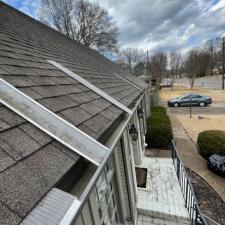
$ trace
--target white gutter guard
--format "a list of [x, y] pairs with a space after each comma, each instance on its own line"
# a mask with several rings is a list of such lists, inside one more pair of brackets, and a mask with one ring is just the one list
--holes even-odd
[[85, 158], [93, 163], [98, 166], [101, 164], [106, 155], [108, 155], [110, 150], [103, 145], [63, 119], [40, 104], [2, 79], [0, 79], [0, 102], [5, 105], [12, 110], [43, 131], [69, 148], [81, 156]]
[[73, 208], [75, 212], [80, 206], [80, 201], [74, 196], [68, 193], [56, 188], [51, 189], [47, 194], [35, 207], [27, 216], [21, 223], [20, 225], [45, 225], [43, 224], [52, 225], [59, 225], [60, 222], [64, 220], [65, 215], [66, 215], [70, 212], [71, 208]]
[[47, 60], [48, 62], [56, 67], [60, 70], [62, 71], [73, 78], [87, 87], [93, 91], [107, 100], [121, 109], [126, 112], [130, 114], [132, 113], [132, 111], [124, 105], [106, 93], [94, 85], [92, 84], [88, 81], [81, 77], [77, 74], [68, 69], [60, 64], [56, 62], [51, 60]]
[[143, 91], [143, 90], [135, 85], [134, 84], [123, 77], [115, 73], [113, 73], [114, 75], [126, 82], [131, 85], [137, 89], [141, 91]]

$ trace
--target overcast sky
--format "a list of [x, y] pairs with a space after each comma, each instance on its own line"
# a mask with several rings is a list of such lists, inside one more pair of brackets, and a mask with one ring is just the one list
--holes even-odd
[[[209, 39], [220, 36], [225, 35], [225, 0], [90, 0], [93, 2], [97, 2], [103, 7], [108, 10], [109, 14], [119, 27], [120, 28], [119, 45], [121, 48], [132, 47], [139, 48], [144, 50], [148, 49], [152, 53], [162, 51], [167, 52], [175, 50], [179, 50], [183, 52], [187, 51], [191, 47], [199, 45]], [[7, 3], [32, 16], [37, 18], [37, 14], [40, 0], [3, 0]]]

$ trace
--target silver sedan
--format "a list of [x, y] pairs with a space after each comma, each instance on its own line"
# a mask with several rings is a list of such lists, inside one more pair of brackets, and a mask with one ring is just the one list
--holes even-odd
[[182, 96], [172, 99], [168, 100], [168, 106], [178, 107], [181, 106], [198, 106], [203, 107], [212, 103], [212, 98], [208, 96], [204, 96], [199, 94], [189, 94]]

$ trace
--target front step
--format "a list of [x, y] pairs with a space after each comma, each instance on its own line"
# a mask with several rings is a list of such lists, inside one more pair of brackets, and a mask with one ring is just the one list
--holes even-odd
[[[182, 225], [191, 225], [191, 221], [189, 217], [187, 217], [179, 216], [163, 212], [159, 211], [149, 210], [139, 208], [137, 209], [138, 213], [138, 217], [144, 218], [146, 220], [160, 220], [165, 223], [163, 223], [161, 224], [166, 225], [168, 224], [164, 221], [167, 221], [169, 225], [177, 225], [175, 224]], [[158, 223], [154, 223], [152, 224], [156, 224], [158, 225]]]
[[191, 221], [182, 220], [172, 219], [174, 220], [170, 219], [157, 218], [153, 217], [144, 215], [138, 215], [137, 225], [191, 225]]

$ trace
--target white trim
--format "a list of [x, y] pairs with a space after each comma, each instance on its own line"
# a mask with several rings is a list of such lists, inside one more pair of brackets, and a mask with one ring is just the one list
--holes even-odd
[[119, 75], [115, 73], [113, 73], [113, 74], [121, 79], [131, 85], [137, 89], [141, 91], [143, 91], [143, 90], [135, 85], [131, 82]]
[[94, 85], [92, 84], [88, 81], [81, 77], [77, 74], [68, 69], [60, 64], [56, 62], [51, 60], [47, 60], [48, 62], [56, 67], [60, 70], [62, 71], [73, 78], [87, 87], [93, 91], [97, 94], [104, 98], [124, 111], [130, 114], [132, 114], [132, 111], [124, 105], [106, 93]]
[[73, 203], [70, 207], [69, 209], [64, 216], [62, 220], [63, 221], [60, 221], [59, 225], [63, 225], [68, 224], [67, 218], [69, 218], [77, 212], [81, 204], [81, 202], [77, 199], [75, 199]]
[[77, 128], [60, 117], [37, 102], [2, 79], [0, 79], [0, 101], [9, 108], [46, 133], [80, 155], [87, 159], [96, 165], [99, 166], [106, 155], [108, 155], [110, 150], [106, 147]]

